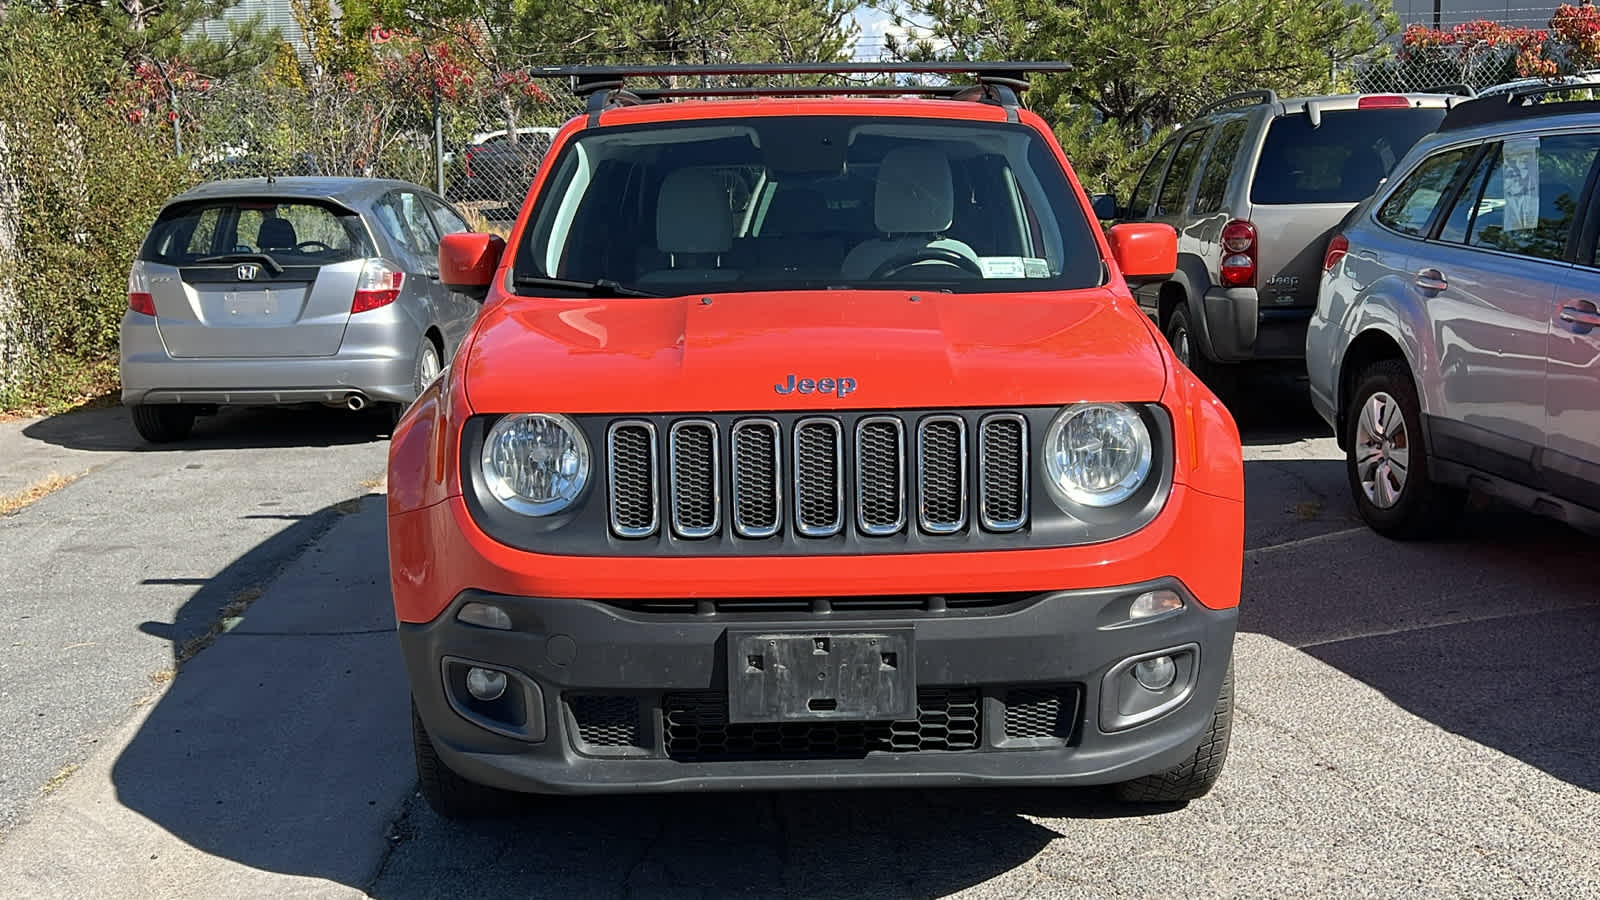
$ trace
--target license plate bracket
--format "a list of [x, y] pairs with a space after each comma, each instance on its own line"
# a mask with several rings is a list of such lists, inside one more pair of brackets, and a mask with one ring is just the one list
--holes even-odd
[[229, 317], [244, 320], [256, 320], [273, 317], [275, 304], [273, 294], [270, 290], [232, 291], [225, 300]]
[[729, 721], [735, 723], [802, 721], [875, 721], [915, 719], [916, 715], [915, 639], [913, 629], [875, 629], [870, 632], [824, 631], [798, 632], [728, 631]]

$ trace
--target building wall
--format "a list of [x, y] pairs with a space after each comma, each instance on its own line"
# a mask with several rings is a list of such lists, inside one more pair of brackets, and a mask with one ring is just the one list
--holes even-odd
[[[1442, 26], [1446, 28], [1471, 20], [1487, 19], [1508, 25], [1545, 28], [1561, 0], [1551, 0], [1547, 3], [1540, 3], [1535, 0], [1440, 0]], [[1434, 0], [1392, 0], [1400, 26], [1417, 23], [1431, 26], [1433, 20]]]

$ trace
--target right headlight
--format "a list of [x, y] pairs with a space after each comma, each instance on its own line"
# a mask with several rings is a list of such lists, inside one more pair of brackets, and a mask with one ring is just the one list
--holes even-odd
[[511, 511], [530, 516], [549, 516], [566, 510], [579, 498], [591, 475], [591, 457], [587, 441], [578, 426], [569, 418], [553, 414], [521, 414], [503, 417], [491, 428], [483, 445], [480, 462], [483, 479], [493, 497]]
[[1111, 507], [1126, 500], [1140, 488], [1151, 471], [1153, 452], [1150, 431], [1136, 409], [1122, 403], [1084, 403], [1066, 407], [1051, 421], [1044, 439], [1045, 468], [1050, 487], [1067, 501], [1095, 508]]

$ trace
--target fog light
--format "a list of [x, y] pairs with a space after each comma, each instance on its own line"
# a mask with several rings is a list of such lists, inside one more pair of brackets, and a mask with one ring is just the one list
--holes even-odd
[[466, 682], [468, 690], [475, 699], [485, 702], [495, 701], [505, 693], [507, 682], [506, 673], [478, 667], [470, 667], [467, 673]]
[[1170, 656], [1160, 656], [1150, 659], [1142, 660], [1134, 665], [1133, 674], [1140, 686], [1152, 692], [1158, 692], [1164, 690], [1172, 685], [1176, 676], [1176, 666]]
[[512, 624], [509, 615], [505, 610], [498, 606], [476, 602], [470, 602], [463, 605], [457, 616], [458, 621], [469, 624], [500, 630], [511, 630]]
[[1176, 592], [1169, 590], [1157, 590], [1141, 594], [1134, 599], [1129, 610], [1129, 618], [1136, 620], [1155, 616], [1182, 608], [1184, 604], [1182, 599]]

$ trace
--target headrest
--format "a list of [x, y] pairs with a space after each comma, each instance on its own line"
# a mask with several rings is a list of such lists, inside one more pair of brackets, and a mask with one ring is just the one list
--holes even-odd
[[727, 189], [721, 177], [713, 171], [702, 169], [687, 169], [674, 172], [666, 177], [660, 191], [656, 218], [657, 246], [664, 253], [724, 253], [732, 247], [733, 221]]
[[263, 220], [258, 232], [258, 242], [262, 249], [291, 249], [297, 246], [298, 242], [295, 230], [290, 220], [274, 217]]
[[894, 234], [930, 234], [944, 231], [951, 225], [954, 203], [952, 176], [948, 158], [940, 151], [922, 148], [907, 147], [893, 149], [886, 154], [878, 170], [875, 203], [875, 223], [878, 231]]

